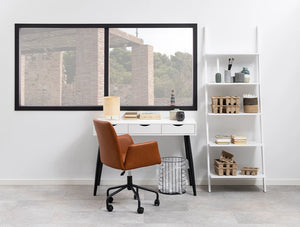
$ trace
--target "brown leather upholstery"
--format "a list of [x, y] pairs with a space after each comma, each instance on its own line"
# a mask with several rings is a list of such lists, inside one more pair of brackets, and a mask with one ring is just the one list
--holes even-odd
[[95, 129], [97, 133], [98, 140], [100, 148], [100, 155], [102, 163], [113, 168], [124, 170], [128, 170], [142, 167], [149, 166], [161, 163], [161, 160], [158, 148], [158, 145], [156, 141], [147, 142], [134, 144], [131, 136], [127, 134], [118, 136], [117, 135], [111, 123], [107, 121], [103, 121], [95, 119], [94, 121]]

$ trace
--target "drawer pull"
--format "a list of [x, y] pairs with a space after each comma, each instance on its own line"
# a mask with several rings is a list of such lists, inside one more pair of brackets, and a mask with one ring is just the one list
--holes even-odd
[[150, 126], [150, 124], [141, 124], [139, 125], [145, 127]]
[[116, 126], [118, 124], [112, 124], [112, 126]]
[[183, 124], [172, 124], [175, 126], [180, 127], [178, 126], [183, 126]]

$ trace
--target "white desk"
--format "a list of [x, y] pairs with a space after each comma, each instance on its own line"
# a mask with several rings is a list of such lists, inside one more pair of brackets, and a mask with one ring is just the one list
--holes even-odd
[[[113, 125], [115, 129], [117, 134], [129, 134], [132, 136], [184, 136], [184, 140], [186, 156], [189, 162], [189, 167], [188, 171], [190, 184], [193, 188], [193, 194], [196, 195], [196, 191], [194, 171], [192, 152], [190, 140], [190, 136], [195, 136], [197, 131], [197, 125], [195, 120], [191, 119], [186, 119], [183, 121], [179, 121], [166, 119], [158, 120], [143, 120], [137, 119], [129, 120], [121, 119], [119, 120], [107, 120]], [[98, 155], [97, 159], [95, 179], [94, 190], [94, 196], [97, 192], [97, 188], [100, 184], [102, 169], [103, 165], [100, 158], [100, 151], [98, 147]], [[96, 136], [96, 132], [93, 126], [93, 135]]]
[[[175, 136], [192, 135], [196, 135], [196, 130], [197, 132], [196, 125], [197, 127], [195, 120], [191, 119], [187, 119], [183, 121], [179, 121], [166, 119], [158, 120], [141, 120], [137, 119], [133, 120], [126, 120], [123, 119], [119, 120], [107, 120], [113, 125], [115, 129], [117, 134], [129, 134], [133, 136], [149, 136], [147, 135], [156, 136]], [[96, 136], [95, 130], [93, 127], [93, 135]]]

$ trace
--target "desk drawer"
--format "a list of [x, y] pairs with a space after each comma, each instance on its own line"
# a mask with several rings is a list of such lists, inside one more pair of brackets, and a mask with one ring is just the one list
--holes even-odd
[[159, 124], [131, 124], [133, 125], [129, 125], [129, 133], [136, 134], [160, 134], [161, 132], [161, 125]]
[[117, 134], [127, 134], [128, 132], [128, 124], [112, 124]]
[[176, 124], [163, 124], [162, 127], [162, 133], [165, 134], [183, 134], [181, 135], [188, 134], [194, 134], [195, 132], [195, 125], [193, 124], [182, 124], [178, 123]]

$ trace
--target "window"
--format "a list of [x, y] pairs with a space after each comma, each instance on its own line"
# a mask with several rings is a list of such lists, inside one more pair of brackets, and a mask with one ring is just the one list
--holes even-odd
[[16, 63], [15, 88], [15, 110], [101, 110], [104, 96], [110, 95], [115, 96], [120, 96], [122, 110], [173, 110], [174, 106], [170, 106], [171, 92], [175, 93], [175, 106], [187, 110], [197, 110], [197, 24], [46, 24], [15, 24]]

